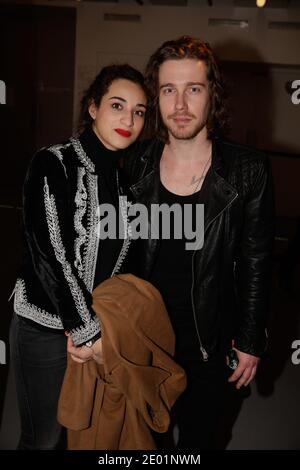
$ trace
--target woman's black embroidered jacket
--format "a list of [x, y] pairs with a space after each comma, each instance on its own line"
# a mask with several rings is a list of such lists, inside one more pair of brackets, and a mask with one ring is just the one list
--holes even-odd
[[[79, 345], [99, 334], [100, 327], [92, 309], [92, 296], [99, 244], [99, 176], [95, 172], [95, 164], [85, 150], [80, 139], [72, 138], [65, 143], [40, 150], [33, 158], [25, 180], [23, 196], [24, 258], [22, 270], [15, 287], [14, 308], [16, 313], [45, 327], [56, 329], [64, 329], [70, 332], [75, 345]], [[124, 235], [111, 275], [116, 274], [120, 269], [129, 247], [130, 239]], [[127, 208], [123, 207], [124, 199], [119, 197], [119, 212], [123, 223], [127, 225]]]

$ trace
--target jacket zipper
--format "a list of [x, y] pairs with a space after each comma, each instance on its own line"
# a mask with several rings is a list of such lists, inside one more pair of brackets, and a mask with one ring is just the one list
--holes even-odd
[[[198, 327], [196, 314], [194, 300], [193, 292], [194, 288], [194, 258], [196, 250], [195, 248], [192, 258], [192, 279], [191, 294], [192, 306], [194, 322], [201, 352], [203, 359], [204, 362], [208, 362], [209, 356], [206, 350], [203, 345]], [[204, 230], [204, 237], [205, 239], [205, 234], [210, 225], [229, 207], [238, 196], [238, 194], [237, 193], [233, 200], [225, 206], [219, 214], [218, 214], [212, 219]]]

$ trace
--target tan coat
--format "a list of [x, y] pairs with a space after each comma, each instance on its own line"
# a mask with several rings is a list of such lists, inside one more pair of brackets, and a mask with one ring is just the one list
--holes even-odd
[[101, 323], [102, 333], [104, 366], [97, 365], [93, 360], [82, 364], [76, 363], [69, 356], [68, 363], [59, 402], [58, 419], [68, 430], [68, 449], [156, 449], [151, 433], [151, 429], [157, 432], [166, 432], [170, 423], [169, 411], [175, 401], [185, 388], [186, 380], [184, 371], [172, 359], [175, 347], [175, 338], [165, 306], [159, 293], [151, 284], [130, 274], [125, 274], [112, 277], [99, 285], [93, 292], [93, 308]]

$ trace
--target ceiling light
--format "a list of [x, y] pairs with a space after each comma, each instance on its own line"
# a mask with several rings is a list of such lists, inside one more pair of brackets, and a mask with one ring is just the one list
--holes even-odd
[[260, 8], [264, 7], [266, 3], [266, 0], [256, 0], [256, 6]]

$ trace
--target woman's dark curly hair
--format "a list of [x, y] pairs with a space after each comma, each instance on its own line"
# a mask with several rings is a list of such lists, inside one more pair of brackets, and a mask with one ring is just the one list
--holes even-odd
[[155, 135], [159, 136], [164, 142], [168, 142], [168, 131], [162, 121], [159, 109], [159, 68], [165, 61], [170, 60], [192, 59], [201, 60], [206, 64], [207, 70], [207, 78], [209, 83], [210, 103], [210, 109], [207, 123], [208, 137], [210, 138], [226, 129], [228, 122], [225, 104], [226, 94], [222, 76], [215, 57], [208, 43], [201, 42], [189, 36], [183, 36], [178, 39], [165, 42], [150, 58], [146, 67], [145, 77], [145, 81], [150, 99], [149, 119], [150, 127]]
[[103, 67], [89, 87], [82, 98], [78, 126], [78, 131], [80, 132], [93, 124], [93, 120], [89, 113], [89, 108], [93, 101], [98, 109], [103, 96], [107, 93], [113, 81], [120, 79], [126, 79], [139, 85], [147, 97], [147, 91], [144, 79], [143, 74], [133, 67], [128, 64], [114, 64]]

